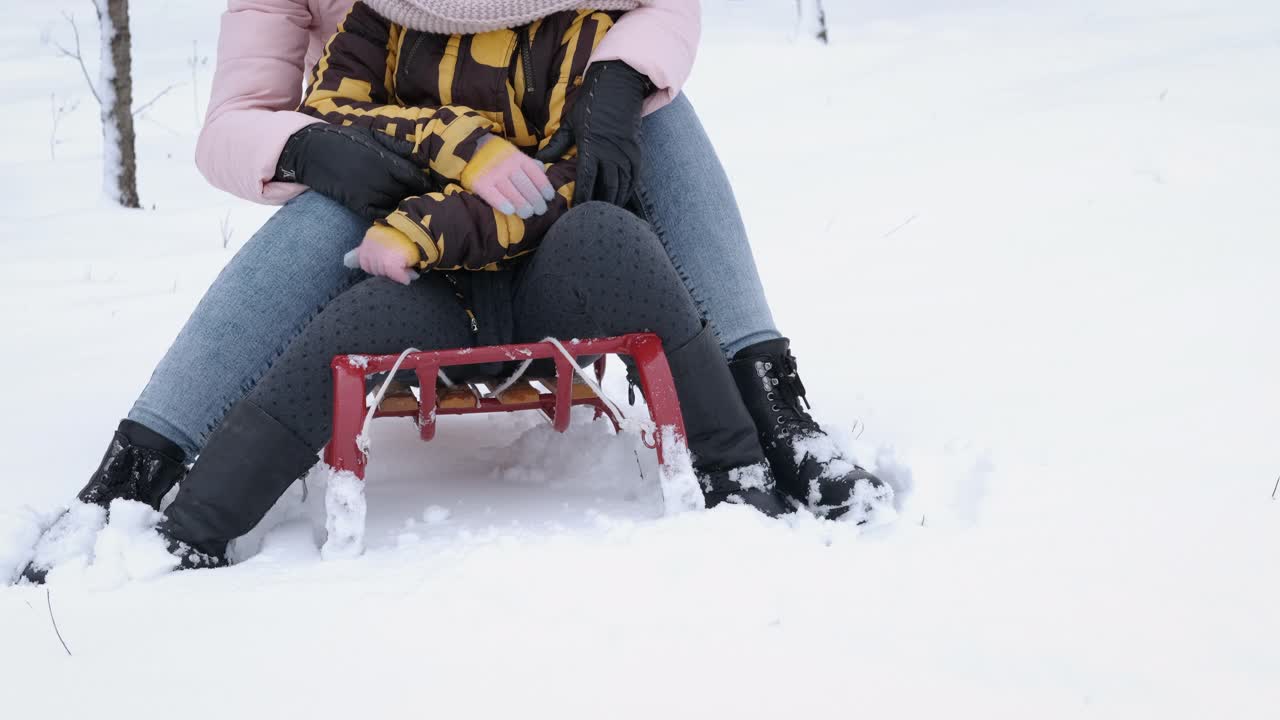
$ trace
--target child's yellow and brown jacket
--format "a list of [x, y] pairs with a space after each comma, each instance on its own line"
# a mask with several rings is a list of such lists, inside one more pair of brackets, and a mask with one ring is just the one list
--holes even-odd
[[314, 70], [300, 110], [333, 124], [366, 126], [387, 135], [387, 147], [397, 149], [424, 168], [441, 191], [406, 199], [382, 224], [404, 233], [420, 247], [419, 269], [491, 269], [512, 258], [535, 249], [543, 234], [570, 207], [576, 172], [576, 150], [545, 168], [556, 193], [547, 213], [524, 220], [498, 212], [462, 186], [463, 171], [476, 152], [476, 143], [488, 133], [499, 134], [530, 155], [542, 146], [558, 128], [566, 108], [581, 81], [591, 53], [619, 14], [585, 10], [560, 12], [520, 28], [469, 35], [439, 35], [415, 31], [389, 22], [358, 1], [332, 38]]

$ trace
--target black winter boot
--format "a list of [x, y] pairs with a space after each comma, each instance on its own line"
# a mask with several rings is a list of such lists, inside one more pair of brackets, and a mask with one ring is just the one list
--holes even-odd
[[[121, 499], [142, 502], [158, 510], [162, 499], [186, 473], [185, 452], [167, 438], [134, 421], [126, 419], [121, 421], [97, 469], [77, 496], [78, 502], [107, 508], [112, 500]], [[100, 523], [105, 516], [98, 511], [91, 513], [67, 511], [37, 541], [34, 558], [23, 571], [22, 578], [33, 583], [41, 583], [60, 555], [88, 549], [80, 546], [93, 541], [94, 529], [77, 527], [87, 519], [97, 518]], [[68, 541], [78, 535], [81, 542], [71, 541], [76, 547], [67, 547]]]
[[[210, 437], [157, 529], [166, 539], [183, 545], [173, 553], [181, 558], [183, 551], [194, 551], [204, 558], [220, 559], [224, 565], [228, 542], [252, 530], [290, 485], [316, 463], [318, 449], [308, 446], [288, 428], [249, 400], [242, 400], [234, 406]], [[208, 563], [190, 567], [210, 567]]]
[[125, 419], [120, 424], [97, 470], [77, 496], [79, 501], [107, 507], [113, 499], [125, 499], [145, 503], [157, 510], [162, 499], [186, 473], [186, 457], [181, 448], [165, 437], [136, 422]]
[[852, 511], [861, 523], [870, 518], [875, 508], [892, 500], [892, 490], [879, 479], [843, 456], [826, 434], [807, 412], [806, 391], [798, 375], [797, 365], [786, 337], [754, 344], [738, 352], [729, 364], [743, 399], [759, 431], [760, 440], [780, 488], [785, 494], [806, 505], [816, 514], [833, 519]]
[[668, 352], [667, 356], [680, 404], [695, 472], [704, 491], [707, 507], [727, 502], [749, 505], [771, 517], [789, 512], [790, 508], [777, 491], [773, 476], [769, 471], [752, 419], [739, 395], [720, 348], [709, 327], [704, 326], [697, 336], [678, 349]]
[[778, 494], [773, 474], [767, 462], [762, 461], [757, 464], [725, 470], [695, 470], [708, 509], [724, 503], [749, 505], [772, 518], [792, 511], [792, 507]]
[[168, 526], [163, 523], [157, 527], [157, 531], [165, 542], [167, 552], [178, 560], [178, 565], [174, 570], [207, 569], [225, 567], [230, 564], [224, 552], [220, 553], [207, 553], [197, 549], [185, 542], [171, 536]]

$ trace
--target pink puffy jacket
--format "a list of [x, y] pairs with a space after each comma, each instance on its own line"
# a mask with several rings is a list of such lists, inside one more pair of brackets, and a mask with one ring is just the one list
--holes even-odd
[[[196, 166], [212, 185], [245, 199], [268, 204], [281, 204], [305, 190], [305, 186], [271, 181], [281, 149], [290, 135], [318, 119], [293, 112], [300, 100], [305, 73], [314, 65], [327, 41], [352, 5], [352, 0], [230, 0], [221, 22], [217, 64], [206, 121], [196, 145]], [[700, 0], [642, 0], [642, 7], [627, 13], [606, 36], [592, 56], [593, 61], [622, 60], [648, 76], [658, 89], [645, 103], [646, 114], [673, 100], [690, 73], [700, 34]]]

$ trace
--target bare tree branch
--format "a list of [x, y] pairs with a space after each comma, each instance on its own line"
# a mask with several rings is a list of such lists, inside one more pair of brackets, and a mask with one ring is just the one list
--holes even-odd
[[137, 116], [143, 112], [164, 96], [176, 88], [181, 87], [184, 83], [179, 82], [171, 84], [162, 90], [156, 95], [149, 100], [131, 111], [133, 115]]
[[93, 96], [100, 106], [102, 102], [96, 87], [87, 69], [82, 55], [80, 38], [76, 21], [71, 13], [64, 11], [62, 14], [72, 28], [74, 41], [74, 51], [68, 49], [52, 39], [49, 43], [63, 56], [75, 60], [78, 64]]

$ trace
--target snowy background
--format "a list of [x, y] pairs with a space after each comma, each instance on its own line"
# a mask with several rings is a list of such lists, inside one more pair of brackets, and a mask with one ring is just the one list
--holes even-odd
[[[320, 562], [316, 541], [316, 491], [303, 503], [299, 487], [241, 550], [250, 559], [231, 569], [127, 581], [137, 562], [123, 546], [45, 589], [0, 586], [0, 703], [6, 717], [550, 717], [1273, 718], [1280, 715], [1280, 501], [1271, 497], [1280, 469], [1280, 114], [1280, 7], [1273, 0], [953, 1], [826, 0], [832, 45], [797, 41], [791, 0], [706, 0], [706, 37], [689, 90], [734, 180], [779, 325], [793, 340], [819, 420], [902, 488], [899, 523], [869, 531], [811, 519], [772, 522], [734, 508], [662, 519], [652, 474], [641, 478], [630, 441], [584, 421], [560, 438], [529, 418], [453, 420], [425, 447], [403, 420], [377, 428], [369, 484], [369, 552], [356, 560]], [[0, 2], [0, 219], [3, 410], [0, 423], [0, 577], [10, 577], [39, 521], [79, 489], [152, 368], [214, 275], [271, 212], [209, 189], [190, 160], [211, 80], [220, 2], [133, 0], [135, 95], [139, 104], [177, 84], [138, 118], [141, 212], [116, 210], [100, 200], [101, 146], [96, 107], [74, 62], [58, 57], [42, 38], [71, 42], [62, 10], [75, 12], [90, 61], [97, 61], [96, 32], [89, 2]]]

